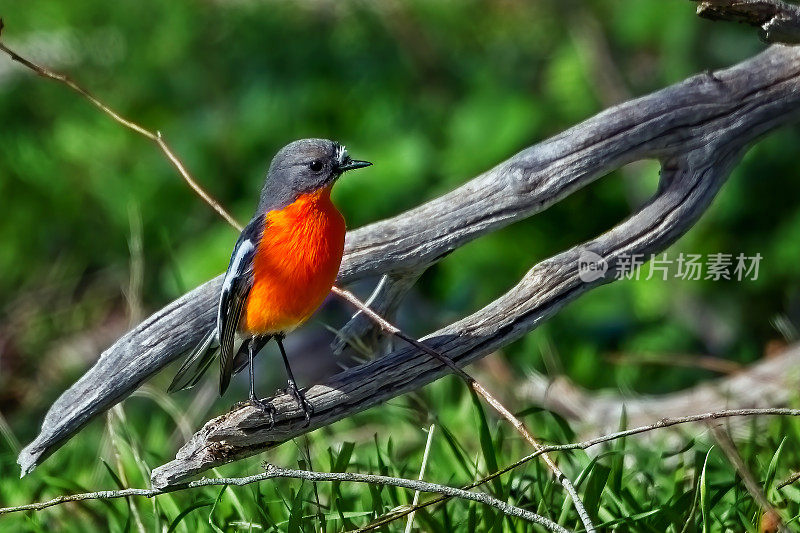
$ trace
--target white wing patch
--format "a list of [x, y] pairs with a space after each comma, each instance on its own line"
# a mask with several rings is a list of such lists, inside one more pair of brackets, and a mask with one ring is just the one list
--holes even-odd
[[242, 269], [242, 263], [245, 259], [254, 249], [254, 244], [250, 239], [246, 239], [236, 248], [236, 253], [224, 279], [223, 284], [217, 317], [217, 339], [221, 342], [221, 319], [223, 315], [222, 308], [226, 299], [226, 295], [232, 290], [235, 279], [243, 274]]
[[231, 290], [234, 278], [241, 274], [241, 264], [247, 254], [253, 251], [254, 246], [251, 240], [247, 239], [241, 243], [237, 250], [233, 261], [226, 274], [223, 284], [223, 290]]

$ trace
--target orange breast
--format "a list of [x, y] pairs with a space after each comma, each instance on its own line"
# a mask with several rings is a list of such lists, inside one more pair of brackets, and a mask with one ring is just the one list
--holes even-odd
[[344, 218], [330, 201], [330, 187], [311, 194], [303, 195], [284, 209], [267, 212], [265, 219], [265, 227], [254, 261], [254, 284], [249, 295], [239, 329], [249, 333], [263, 334], [291, 331], [309, 318], [328, 295], [338, 273], [343, 251], [345, 232]]

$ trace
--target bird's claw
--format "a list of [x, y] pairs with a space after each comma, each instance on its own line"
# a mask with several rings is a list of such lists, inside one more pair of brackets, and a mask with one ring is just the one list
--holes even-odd
[[270, 403], [262, 401], [253, 395], [249, 397], [249, 403], [258, 409], [269, 417], [269, 424], [267, 429], [271, 429], [275, 423], [275, 418], [276, 410], [274, 406]]
[[289, 381], [286, 392], [293, 397], [304, 414], [305, 422], [304, 426], [310, 425], [311, 416], [314, 412], [314, 408], [307, 400], [304, 395], [293, 381]]

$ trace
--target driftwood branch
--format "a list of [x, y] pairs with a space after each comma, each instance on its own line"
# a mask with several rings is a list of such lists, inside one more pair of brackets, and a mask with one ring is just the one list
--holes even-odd
[[[484, 309], [426, 337], [425, 342], [462, 366], [523, 335], [577, 296], [612, 279], [616, 260], [622, 254], [655, 252], [666, 247], [691, 226], [707, 206], [748, 144], [767, 132], [798, 118], [798, 51], [775, 46], [755, 58], [725, 71], [695, 77], [646, 97], [617, 106], [549, 140], [525, 150], [453, 192], [399, 216], [349, 233], [339, 281], [343, 284], [374, 275], [422, 270], [454, 249], [479, 236], [537, 212], [621, 165], [646, 157], [663, 161], [660, 192], [634, 216], [607, 234], [536, 265], [516, 287]], [[176, 460], [153, 473], [156, 485], [175, 483], [212, 466], [252, 454], [311, 429], [325, 425], [434, 380], [448, 371], [446, 367], [415, 348], [403, 348], [375, 361], [353, 368], [306, 392], [317, 413], [310, 428], [302, 428], [302, 417], [288, 396], [271, 399], [279, 411], [275, 428], [267, 432], [267, 421], [246, 406], [209, 422], [179, 453]], [[161, 310], [106, 350], [94, 367], [57, 400], [46, 417], [41, 433], [19, 456], [25, 473], [58, 447], [89, 420], [132, 392], [140, 383], [186, 351], [213, 322], [214, 306], [221, 278], [214, 279]], [[587, 249], [605, 257], [610, 267], [605, 276], [586, 284], [577, 277], [577, 257]]]
[[800, 43], [800, 6], [779, 0], [700, 0], [697, 9], [697, 15], [712, 20], [721, 20], [745, 23], [760, 29], [760, 36], [763, 41], [771, 43], [796, 44]]
[[[334, 286], [332, 292], [353, 305], [359, 310], [353, 323], [357, 323], [360, 314], [369, 319], [370, 324], [377, 325], [377, 330], [401, 339], [429, 354], [445, 364], [502, 416], [508, 420], [536, 450], [540, 447], [538, 443], [519, 420], [507, 409], [484, 387], [470, 376], [447, 357], [410, 337], [347, 290]], [[10, 55], [12, 59], [19, 62], [40, 75], [63, 83], [83, 96], [118, 123], [156, 142], [162, 151], [184, 179], [206, 203], [214, 209], [236, 229], [241, 230], [241, 226], [215, 201], [199, 186], [180, 160], [163, 141], [160, 132], [153, 132], [121, 116], [81, 86], [73, 82], [65, 75], [56, 73], [18, 55], [0, 43], [0, 49]], [[370, 300], [381, 297], [384, 304], [381, 309], [388, 314], [392, 313], [408, 289], [412, 286], [418, 275], [384, 275]], [[569, 494], [587, 533], [593, 533], [595, 528], [581, 501], [576, 489], [547, 454], [543, 454], [542, 458], [558, 480]], [[0, 31], [2, 31], [2, 20], [0, 20]], [[380, 337], [376, 337], [375, 341], [380, 342]], [[138, 524], [140, 518], [135, 514]], [[369, 353], [375, 351], [368, 348]]]
[[774, 356], [766, 358], [727, 376], [701, 383], [691, 388], [666, 394], [652, 395], [622, 396], [618, 393], [587, 391], [561, 376], [551, 379], [539, 374], [532, 374], [519, 391], [521, 398], [559, 414], [576, 426], [582, 436], [603, 434], [616, 428], [623, 413], [631, 425], [649, 425], [663, 418], [694, 414], [706, 411], [736, 408], [762, 408], [786, 405], [796, 398], [798, 385], [800, 381], [800, 345], [795, 345]]
[[[517, 286], [480, 311], [424, 338], [425, 343], [462, 366], [520, 337], [584, 292], [613, 280], [617, 259], [622, 255], [650, 254], [664, 249], [692, 226], [713, 198], [748, 145], [762, 134], [797, 118], [800, 102], [797, 84], [800, 73], [800, 52], [776, 46], [745, 64], [712, 74], [697, 76], [677, 85], [611, 109], [550, 140], [526, 150], [455, 191], [403, 215], [354, 232], [349, 239], [340, 279], [346, 283], [369, 273], [387, 273], [392, 268], [411, 269], [426, 265], [468, 240], [549, 205], [610, 170], [636, 159], [657, 158], [663, 162], [660, 189], [651, 201], [630, 218], [603, 236], [544, 261], [532, 269]], [[273, 428], [258, 410], [245, 405], [209, 422], [179, 452], [175, 460], [153, 471], [154, 486], [168, 486], [222, 463], [259, 452], [313, 428], [320, 427], [425, 384], [443, 375], [448, 369], [416, 348], [401, 348], [384, 357], [349, 370], [305, 392], [316, 411], [311, 428], [303, 428], [302, 415], [287, 395], [271, 398], [279, 413]], [[609, 267], [604, 276], [586, 283], [578, 275], [578, 257], [588, 249], [604, 258]], [[420, 229], [419, 220], [429, 221]]]

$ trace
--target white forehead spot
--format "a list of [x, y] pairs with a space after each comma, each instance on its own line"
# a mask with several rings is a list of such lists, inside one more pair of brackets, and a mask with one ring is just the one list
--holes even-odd
[[337, 148], [336, 154], [336, 158], [338, 162], [338, 163], [342, 164], [346, 159], [348, 155], [346, 148], [344, 145], [339, 145]]

